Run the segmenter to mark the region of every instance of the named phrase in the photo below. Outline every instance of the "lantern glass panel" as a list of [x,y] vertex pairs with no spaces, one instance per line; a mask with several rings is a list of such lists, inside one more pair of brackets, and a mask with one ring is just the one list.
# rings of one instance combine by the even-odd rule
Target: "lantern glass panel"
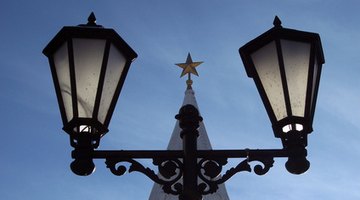
[[307,88],[309,70],[310,52],[310,43],[299,42],[295,41],[285,40],[281,40],[281,45],[283,57],[285,71],[291,107],[292,115],[295,116],[304,117],[306,100]]
[[55,66],[56,74],[59,84],[60,93],[64,106],[65,113],[66,115],[67,121],[70,121],[73,117],[72,98],[71,94],[70,73],[69,65],[68,48],[68,43],[66,42],[55,52],[53,57]]
[[275,41],[273,41],[251,54],[251,57],[254,64],[255,68],[270,104],[277,120],[281,120],[287,116],[287,113],[285,103],[283,88],[281,78],[279,65],[277,51]]
[[102,64],[103,59],[106,40],[96,39],[86,39],[74,38],[73,42],[74,62],[77,94],[78,112],[78,117],[91,118],[93,113],[95,101]]
[[112,44],[111,43],[110,49],[107,67],[106,70],[103,89],[100,104],[98,116],[98,120],[102,123],[104,123],[107,116],[112,101],[117,87],[119,83],[120,79],[126,63],[126,59],[122,53]]

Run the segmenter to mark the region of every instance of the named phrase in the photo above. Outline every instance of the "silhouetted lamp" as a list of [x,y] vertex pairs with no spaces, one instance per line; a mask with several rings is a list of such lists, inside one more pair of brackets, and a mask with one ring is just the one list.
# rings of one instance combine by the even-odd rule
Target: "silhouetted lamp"
[[[42,52],[48,57],[65,131],[70,135],[71,143],[73,147],[71,169],[76,175],[89,175],[95,170],[93,159],[104,159],[107,166],[114,175],[120,176],[127,172],[140,172],[162,186],[164,193],[178,195],[179,199],[194,200],[202,199],[202,196],[216,192],[220,184],[224,183],[238,172],[251,171],[249,163],[254,161],[262,163],[254,167],[254,172],[259,175],[265,174],[272,167],[275,157],[287,158],[286,167],[289,172],[296,174],[300,174],[306,171],[310,165],[306,158],[307,135],[312,132],[312,125],[321,70],[324,59],[319,34],[283,28],[277,16],[274,21],[274,27],[242,47],[239,51],[249,77],[253,78],[271,121],[275,136],[282,139],[283,149],[246,149],[224,150],[197,150],[198,128],[202,119],[197,109],[192,105],[184,105],[177,116],[181,130],[181,138],[183,142],[182,150],[95,150],[99,145],[101,137],[108,132],[108,126],[131,62],[138,56],[113,29],[107,29],[95,23],[95,17],[93,13],[89,17],[87,24],[69,27],[63,27]],[[222,174],[222,167],[226,165],[229,158],[244,158],[238,165]],[[141,164],[137,159],[152,159],[154,166],[157,166],[159,174]],[[195,65],[199,63],[190,60],[186,65]],[[124,161],[131,166],[123,165]],[[202,179],[203,183],[197,181]],[[182,177],[183,181],[179,182]]]
[[108,29],[96,24],[96,18],[92,12],[88,19],[88,23],[76,26],[69,26],[63,27],[44,49],[43,53],[48,57],[61,113],[64,129],[71,137],[71,146],[76,147],[97,148],[101,137],[108,131],[108,126],[131,62],[138,56],[121,37],[112,29]]
[[242,59],[248,76],[253,78],[266,109],[272,124],[275,136],[281,138],[284,148],[297,155],[297,158],[290,156],[286,166],[289,171],[296,174],[305,171],[309,168],[309,163],[306,159],[307,134],[312,133],[312,125],[321,71],[324,58],[319,34],[283,28],[278,17],[275,17],[274,23],[274,27],[243,46],[239,50]]

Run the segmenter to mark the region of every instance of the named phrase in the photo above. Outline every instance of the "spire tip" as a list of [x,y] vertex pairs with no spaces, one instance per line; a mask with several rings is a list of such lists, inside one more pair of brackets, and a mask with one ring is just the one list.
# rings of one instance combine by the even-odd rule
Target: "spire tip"
[[199,76],[196,69],[195,68],[204,62],[193,62],[190,53],[188,53],[185,63],[179,63],[174,65],[176,65],[183,69],[183,70],[180,77],[182,77],[187,74],[188,75],[188,79],[187,79],[186,83],[189,89],[191,86],[193,82],[191,79],[191,74],[193,74],[197,76]]

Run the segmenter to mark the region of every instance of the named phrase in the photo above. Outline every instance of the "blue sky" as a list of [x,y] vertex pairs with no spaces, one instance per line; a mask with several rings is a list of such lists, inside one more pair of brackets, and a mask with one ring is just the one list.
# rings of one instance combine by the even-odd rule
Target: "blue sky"
[[270,28],[275,15],[280,17],[285,27],[320,33],[326,61],[323,70],[314,122],[314,132],[309,136],[308,157],[311,163],[309,171],[300,176],[289,174],[284,167],[285,159],[276,159],[273,167],[265,176],[258,176],[253,173],[239,173],[226,184],[230,199],[263,199],[312,200],[319,199],[336,200],[340,199],[355,200],[360,199],[360,120],[359,57],[360,39],[360,16],[358,10],[360,3],[356,1],[315,0],[303,1],[290,0],[286,1],[192,0],[177,1],[143,0],[121,1],[97,0],[77,1],[71,0],[53,1],[38,0],[26,1],[2,0],[0,4],[1,29],[0,34],[0,120],[2,126],[0,152],[0,198],[8,200],[40,200],[51,199],[55,200],[100,199],[112,200],[147,199],[152,186],[151,180],[139,173],[128,174],[121,177],[113,176],[102,161],[96,161],[97,169],[93,175],[84,178],[74,175],[69,168],[71,148],[68,137],[61,129],[62,125],[47,59],[41,52],[44,47],[63,26],[84,24],[90,12],[95,11],[98,24],[115,29],[139,55],[138,59],[132,64],[110,125],[110,132],[102,139],[100,149],[165,149],[175,123],[174,117],[181,105],[185,89],[185,79],[179,79],[181,70],[173,64],[185,61],[187,53],[191,52],[194,61],[205,61],[197,69],[200,76],[195,78],[193,87],[212,145],[215,149],[256,148],[281,148],[281,142],[273,136],[271,126],[253,81],[247,77],[237,49]]

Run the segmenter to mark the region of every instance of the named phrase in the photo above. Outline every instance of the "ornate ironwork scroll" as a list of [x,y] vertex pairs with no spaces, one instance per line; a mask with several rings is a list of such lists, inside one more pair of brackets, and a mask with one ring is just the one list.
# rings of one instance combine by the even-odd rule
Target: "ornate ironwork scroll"
[[[153,164],[158,167],[159,174],[157,174],[151,169],[145,166],[139,162],[134,159],[107,158],[105,163],[110,170],[113,174],[119,176],[124,175],[127,171],[130,173],[136,171],[142,173],[148,177],[153,181],[161,185],[164,192],[169,194],[178,195],[182,192],[182,184],[177,182],[182,178],[183,172],[183,163],[178,159],[165,159],[153,158]],[[128,170],[125,165],[120,163],[130,163]]]
[[219,187],[217,186],[225,182],[237,173],[245,171],[251,172],[251,166],[248,164],[254,160],[263,164],[258,164],[254,166],[254,172],[258,175],[262,175],[266,174],[273,165],[274,161],[273,157],[248,157],[248,158],[239,163],[236,167],[232,167],[223,174],[221,174],[222,169],[227,163],[227,158],[209,159],[204,158],[199,161],[198,166],[198,176],[204,183],[199,184],[199,188],[200,192],[204,195],[213,193],[217,191]]

